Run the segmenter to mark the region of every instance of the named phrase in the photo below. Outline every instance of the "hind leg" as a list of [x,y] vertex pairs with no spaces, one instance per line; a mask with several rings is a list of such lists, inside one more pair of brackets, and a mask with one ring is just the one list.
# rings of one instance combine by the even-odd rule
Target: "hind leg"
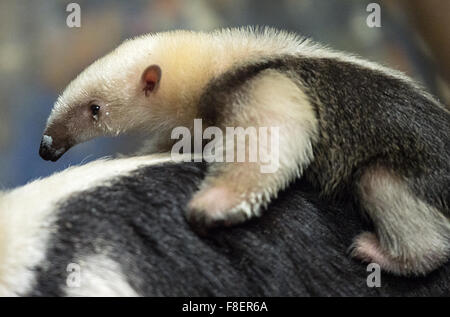
[[400,275],[416,275],[425,274],[435,269],[447,261],[450,253],[450,224],[448,219],[437,209],[416,197],[410,190],[405,181],[393,172],[383,168],[378,167],[366,170],[359,183],[359,194],[362,206],[374,222],[376,233],[365,232],[356,237],[352,246],[352,255],[357,258],[366,262],[373,262],[378,264],[385,270]]

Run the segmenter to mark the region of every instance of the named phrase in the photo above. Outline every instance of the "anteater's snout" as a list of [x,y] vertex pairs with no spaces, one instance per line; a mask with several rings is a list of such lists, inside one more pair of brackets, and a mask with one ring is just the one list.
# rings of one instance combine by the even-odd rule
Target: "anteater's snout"
[[52,137],[48,136],[49,135],[44,135],[40,144],[39,154],[44,160],[51,161],[55,162],[56,161],[69,149],[65,147],[59,147],[55,148],[55,144],[54,143]]

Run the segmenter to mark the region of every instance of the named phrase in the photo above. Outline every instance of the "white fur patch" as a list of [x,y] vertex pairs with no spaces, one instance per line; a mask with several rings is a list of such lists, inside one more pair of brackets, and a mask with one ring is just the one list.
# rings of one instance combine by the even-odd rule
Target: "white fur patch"
[[126,279],[120,266],[118,263],[104,255],[94,255],[89,257],[81,259],[74,264],[79,265],[79,271],[71,274],[77,274],[79,279],[75,285],[68,284],[64,289],[66,296],[97,297],[135,297],[139,296]]
[[45,135],[44,135],[42,139],[42,144],[47,147],[51,147],[53,143],[53,140],[51,136]]

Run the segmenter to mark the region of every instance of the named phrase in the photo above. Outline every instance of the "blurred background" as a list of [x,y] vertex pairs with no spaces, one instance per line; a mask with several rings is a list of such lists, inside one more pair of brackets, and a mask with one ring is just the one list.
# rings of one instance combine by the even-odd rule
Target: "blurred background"
[[[252,25],[266,25],[294,31],[341,50],[357,53],[363,57],[403,71],[421,83],[431,92],[445,103],[450,105],[450,0],[392,0],[388,1],[342,0],[162,0],[111,1],[93,0],[86,1],[30,0],[0,0],[0,189],[12,188],[39,177],[43,177],[72,165],[93,160],[104,156],[135,151],[139,143],[137,138],[123,137],[112,139],[99,139],[73,148],[56,163],[44,162],[38,155],[38,149],[43,129],[52,106],[58,95],[76,75],[92,62],[114,48],[126,38],[145,33],[177,29],[210,30],[221,27]],[[71,2],[77,2],[81,8],[81,28],[69,28],[66,24],[66,7]],[[365,20],[370,13],[366,11],[367,4],[375,2],[381,6],[381,27],[369,28]]]

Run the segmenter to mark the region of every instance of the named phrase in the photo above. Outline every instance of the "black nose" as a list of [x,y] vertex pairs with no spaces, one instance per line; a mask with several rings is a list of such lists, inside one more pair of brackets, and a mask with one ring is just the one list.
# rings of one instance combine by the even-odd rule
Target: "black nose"
[[64,152],[64,151],[59,150],[59,151],[54,149],[47,143],[42,140],[40,146],[39,150],[39,154],[41,158],[47,161],[51,161],[55,162],[56,161],[61,157]]

